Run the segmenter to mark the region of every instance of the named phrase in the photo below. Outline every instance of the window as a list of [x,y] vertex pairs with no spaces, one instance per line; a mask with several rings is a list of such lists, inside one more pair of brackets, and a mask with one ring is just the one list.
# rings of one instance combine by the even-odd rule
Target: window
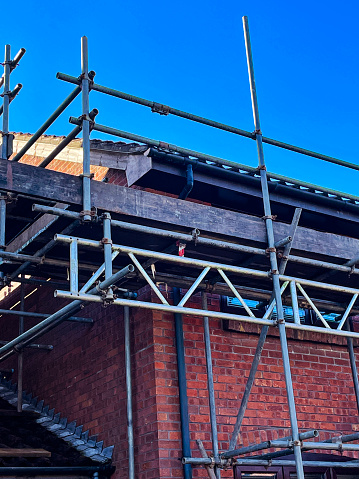
[[[324,473],[305,473],[305,479],[327,479],[327,477],[331,477]],[[289,479],[297,479],[297,474],[295,473],[290,473],[289,475]]]
[[242,467],[237,466],[234,471],[235,475],[234,474],[235,479],[283,479],[283,474],[282,467],[272,467],[264,468],[259,466],[255,466],[249,467],[250,466]]
[[[296,468],[292,466],[274,467],[250,466],[238,466],[234,468],[234,479],[297,479]],[[359,463],[358,467],[347,469],[327,467],[316,468],[312,467],[304,467],[304,473],[305,479],[359,479]],[[315,454],[312,454],[303,460],[313,460]],[[332,460],[338,462],[338,456],[332,456]],[[318,460],[323,460],[323,454],[319,454]],[[329,461],[331,460],[327,457],[323,461]],[[309,453],[303,453],[307,456]],[[330,457],[327,453],[326,455]]]
[[[222,298],[222,310],[230,313],[247,315],[247,313],[240,302],[236,297],[224,296]],[[323,324],[314,311],[310,309],[299,308],[299,315],[301,324],[313,325],[321,327]],[[267,306],[265,302],[248,299],[244,299],[245,303],[252,311],[257,318],[263,316],[267,308]],[[324,311],[320,311],[325,320],[334,328],[336,328],[341,318],[341,315],[336,313],[329,313]],[[286,322],[294,322],[293,314],[293,310],[291,306],[283,305],[284,318]],[[276,307],[274,307],[272,316],[274,320],[277,318]]]
[[241,479],[277,479],[278,476],[277,473],[247,473],[245,472],[241,474]]

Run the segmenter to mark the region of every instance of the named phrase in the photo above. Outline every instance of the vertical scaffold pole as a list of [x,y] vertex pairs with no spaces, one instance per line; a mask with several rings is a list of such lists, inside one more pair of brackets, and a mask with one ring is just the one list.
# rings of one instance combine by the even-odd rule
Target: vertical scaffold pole
[[291,425],[292,435],[294,443],[294,452],[298,479],[304,479],[303,465],[299,440],[299,435],[297,418],[290,366],[285,324],[280,289],[279,273],[274,239],[273,222],[271,211],[266,168],[265,164],[262,140],[262,134],[260,126],[259,113],[256,90],[253,63],[248,22],[248,18],[244,15],[243,23],[246,51],[248,69],[254,122],[260,173],[264,210],[264,218],[267,234],[268,246],[273,284],[273,290],[276,302],[280,340],[285,378]]
[[130,310],[128,306],[124,306],[124,319],[125,341],[125,362],[126,382],[127,404],[127,421],[128,443],[128,456],[129,466],[128,479],[135,479],[134,460],[134,444],[133,421],[132,396],[131,364],[130,332]]
[[[219,459],[218,432],[217,427],[216,412],[215,397],[214,393],[213,370],[212,363],[211,344],[210,337],[209,320],[208,316],[203,317],[204,325],[204,329],[205,351],[206,359],[207,379],[209,399],[212,442],[213,455],[215,460]],[[208,308],[207,293],[203,291],[201,295],[202,301],[202,309],[207,310]],[[215,472],[217,479],[220,479],[220,469],[216,468]]]
[[353,381],[355,394],[356,398],[358,412],[359,414],[359,388],[358,373],[356,365],[355,352],[354,353],[353,339],[351,338],[347,338],[347,343],[349,355]]
[[[18,385],[17,394],[17,412],[22,412],[23,380],[23,360],[24,350],[22,349],[18,355],[18,376],[17,381]],[[21,283],[20,290],[20,310],[24,312],[25,306],[25,287],[24,283]],[[22,334],[24,331],[24,317],[20,315],[19,320],[19,334]]]
[[[112,276],[112,251],[111,222],[111,218],[110,213],[106,212],[102,214],[103,228],[103,237],[102,241],[104,249],[104,254],[105,276],[105,280]],[[107,295],[108,298],[112,297],[112,288],[108,288]]]
[[[4,250],[5,248],[6,242],[6,238],[5,234],[6,230],[6,203],[7,199],[6,195],[2,194],[0,194],[0,250]],[[3,285],[4,275],[3,271],[0,271],[0,279]],[[0,266],[3,262],[4,261],[0,259]],[[3,139],[4,141],[4,136]]]
[[3,114],[2,137],[2,159],[8,159],[8,147],[9,125],[9,115],[10,93],[10,64],[11,60],[10,56],[11,54],[11,50],[10,45],[5,45],[4,73],[4,78],[3,101]]
[[0,196],[0,249],[4,249],[6,244],[5,240],[6,222],[6,202],[7,198],[6,195],[2,194]]
[[76,293],[78,292],[78,243],[77,239],[73,239],[70,244],[70,291]]
[[82,172],[83,180],[83,221],[87,222],[91,221],[91,195],[90,188],[91,190],[90,155],[90,128],[89,105],[89,87],[88,64],[88,41],[86,36],[81,37],[81,63],[82,79],[81,83],[82,93],[82,112],[83,118],[82,122],[83,136],[83,174]]

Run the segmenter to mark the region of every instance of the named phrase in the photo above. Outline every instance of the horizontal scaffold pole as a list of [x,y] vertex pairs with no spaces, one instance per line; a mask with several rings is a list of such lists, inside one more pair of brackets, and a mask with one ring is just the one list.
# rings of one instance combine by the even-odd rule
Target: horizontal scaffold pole
[[[268,449],[274,447],[289,447],[289,441],[292,441],[292,437],[288,436],[281,439],[276,440],[272,441],[270,440],[237,449],[228,451],[220,455],[223,459],[228,459],[236,456],[248,454],[254,452],[265,449]],[[315,437],[319,437],[319,433],[316,429],[311,431],[307,431],[299,434],[299,440],[309,439]],[[280,441],[285,442],[285,446],[277,446]]]
[[[91,90],[97,91],[103,93],[151,108],[153,112],[156,112],[165,115],[171,114],[209,126],[255,140],[256,136],[254,133],[228,125],[180,110],[155,102],[148,100],[113,89],[94,83],[91,85]],[[262,141],[267,144],[308,156],[349,168],[359,171],[359,165],[341,160],[336,158],[309,150],[266,137],[262,137]],[[75,84],[80,84],[79,79],[62,73],[58,73],[56,78]]]
[[[235,162],[216,157],[161,141],[152,139],[114,128],[98,124],[93,124],[92,128],[103,133],[141,143],[163,150],[171,151],[187,157],[189,162],[196,162],[188,157],[190,156],[216,165],[228,167],[237,171],[245,171],[251,174],[252,176],[259,175],[259,169]],[[267,177],[274,180],[285,183],[289,183],[295,185],[313,190],[317,190],[326,195],[333,195],[343,197],[358,202],[359,197],[354,195],[349,194],[333,190],[320,186],[286,177],[275,173],[267,172]],[[69,120],[72,124],[80,125],[82,120],[71,116]]]
[[[177,240],[182,240],[185,242],[192,242],[200,245],[217,247],[245,253],[254,254],[265,256],[267,254],[265,249],[264,249],[223,241],[207,238],[195,235],[188,234],[141,225],[111,219],[111,225],[117,227],[138,232],[156,235]],[[314,267],[323,268],[334,270],[352,274],[359,274],[359,269],[344,265],[340,265],[323,261],[292,255],[288,255],[288,260],[292,262],[303,264]],[[34,204],[32,210],[39,212],[53,214],[66,217],[73,219],[81,219],[81,214],[76,212],[69,211],[54,207]]]
[[[153,258],[167,262],[172,262],[202,268],[210,267],[215,270],[220,269],[241,275],[263,278],[270,278],[270,272],[263,271],[237,266],[185,257],[181,257],[164,253],[116,244],[113,244],[113,251],[118,251],[127,254],[132,253],[136,255]],[[320,282],[284,275],[279,275],[280,281],[294,281],[302,285],[320,289],[335,291],[339,293],[343,293],[354,294],[359,293],[358,289],[348,287],[334,284]],[[70,244],[75,239],[79,245],[96,248],[102,248],[102,242],[98,241],[57,234],[55,240]]]
[[[26,317],[39,318],[44,319],[50,316],[50,314],[40,313],[33,312],[27,311],[12,310],[0,309],[0,314],[2,315],[21,316]],[[93,319],[80,317],[70,316],[72,317],[67,318],[67,321],[74,322],[88,323],[93,324]]]
[[[266,319],[220,312],[204,310],[193,308],[181,307],[163,304],[123,299],[116,299],[111,304],[122,306],[136,307],[145,309],[162,311],[172,313],[176,313],[195,316],[206,316],[218,319],[222,319],[247,322],[259,325],[277,326],[276,321]],[[336,336],[349,337],[359,339],[359,333],[354,332],[323,328],[291,323],[286,322],[286,328],[321,334],[327,334]],[[54,296],[71,300],[77,299],[84,301],[103,303],[103,298],[89,294],[73,293],[66,291],[62,291],[56,290]]]
[[[266,467],[277,466],[283,467],[288,466],[295,466],[296,462],[293,460],[263,460],[257,459],[253,458],[238,459],[232,463],[232,466],[262,466]],[[323,467],[348,468],[359,468],[359,462],[350,461],[346,462],[326,461],[309,461],[303,460],[303,467],[312,467],[319,468]],[[213,464],[212,458],[197,458],[187,457],[182,459],[182,464],[203,465],[209,465]],[[226,467],[225,462],[222,467]]]

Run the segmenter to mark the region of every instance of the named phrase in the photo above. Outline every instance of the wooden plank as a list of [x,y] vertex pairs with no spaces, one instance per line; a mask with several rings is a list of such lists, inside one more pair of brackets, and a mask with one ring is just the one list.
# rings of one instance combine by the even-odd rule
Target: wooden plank
[[0,187],[7,191],[37,196],[38,197],[66,203],[81,204],[81,191],[82,187],[80,178],[70,175],[28,165],[16,162],[0,159]]
[[132,186],[136,182],[152,168],[152,159],[145,155],[132,155],[132,160],[128,162],[126,169],[126,174],[128,186]]
[[43,449],[34,449],[26,448],[22,449],[6,448],[0,448],[0,457],[51,457],[51,452],[47,451]]
[[[182,226],[190,231],[196,227],[205,234],[223,237],[228,236],[256,243],[266,243],[266,234],[264,224],[260,218],[246,214],[222,209],[130,188],[93,181],[91,185],[91,202],[100,209],[129,216],[141,220],[161,223],[163,227],[172,230]],[[0,159],[0,189],[29,195],[75,205],[82,205],[82,182],[81,178],[35,167]],[[344,259],[350,259],[359,253],[359,239],[314,230],[302,227],[298,227],[293,246],[294,250]],[[276,241],[288,235],[290,225],[276,221],[274,225],[275,237]]]
[[[39,218],[35,221],[12,241],[6,246],[5,250],[9,252],[13,252],[18,253],[23,249],[32,241],[55,222],[58,218],[57,216],[49,214],[44,214]],[[54,206],[63,209],[67,208],[68,205],[62,203],[58,203]]]

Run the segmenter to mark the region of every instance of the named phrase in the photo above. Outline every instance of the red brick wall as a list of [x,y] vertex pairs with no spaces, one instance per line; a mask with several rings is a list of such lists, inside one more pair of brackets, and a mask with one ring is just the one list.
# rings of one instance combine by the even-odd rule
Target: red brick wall
[[[65,322],[39,339],[42,344],[52,344],[55,348],[50,352],[42,352],[26,349],[24,359],[24,389],[41,399],[71,421],[76,420],[78,425],[84,424],[84,430],[89,429],[90,435],[97,434],[107,447],[115,443],[114,463],[117,467],[115,478],[126,478],[127,464],[127,438],[123,316],[122,308],[113,306],[105,309],[91,302],[79,315],[94,318],[94,325]],[[155,374],[152,317],[150,311],[133,310],[131,316],[132,351],[135,442],[136,456],[142,459],[136,463],[136,477],[143,479],[150,479],[158,477],[157,413],[155,397],[156,385]],[[51,313],[66,303],[53,299],[53,290],[43,287],[25,300],[26,311],[46,312]],[[1,339],[11,339],[16,333],[16,319],[0,319]],[[10,307],[17,302],[18,289],[15,294],[6,298],[1,306]],[[3,363],[1,366],[17,368],[17,359],[13,357]],[[26,318],[26,330],[36,323]],[[26,295],[35,288],[31,286],[26,288]]]
[[[337,434],[348,434],[359,430],[358,418],[347,350],[343,345],[319,343],[306,340],[288,340],[299,425],[300,430],[319,429],[321,441]],[[220,320],[210,319],[215,396],[216,400],[219,444],[220,451],[227,449],[257,343],[258,334],[240,332],[224,331]],[[244,445],[290,435],[290,426],[280,346],[278,337],[269,336],[266,342],[243,424],[239,443]],[[176,378],[177,374],[174,338],[174,326],[172,315],[154,312],[154,337],[158,384],[157,392],[159,417],[163,418],[159,431],[159,443],[161,458],[161,478],[183,477],[178,459],[181,455],[181,442],[179,418],[179,404]],[[195,440],[201,438],[207,450],[211,451],[206,367],[204,353],[203,318],[184,316],[185,347],[190,420],[191,450],[199,457]],[[209,309],[219,310],[219,297],[213,294],[209,299]],[[208,477],[203,469],[196,468],[193,476]],[[199,294],[192,300],[192,306],[201,307]],[[231,471],[222,472],[222,477],[233,477]]]
[[[96,320],[93,326],[65,323],[41,338],[40,342],[54,344],[54,350],[49,353],[27,350],[25,359],[26,371],[26,387],[72,420],[76,420],[105,441],[105,445],[115,444],[116,479],[126,477],[127,464],[126,441],[126,405],[122,308],[113,306],[106,309],[90,303],[82,313]],[[135,309],[131,311],[136,477],[141,479],[182,477],[180,424],[173,314]],[[359,430],[348,355],[344,345],[306,340],[299,341],[292,338],[288,340],[300,430],[318,428],[322,440],[339,433],[347,434]],[[259,335],[244,328],[240,331],[224,331],[220,320],[210,319],[210,325],[220,450],[226,450]],[[268,336],[243,424],[240,444],[244,445],[290,434],[285,385],[278,337]],[[191,439],[194,455],[198,455],[195,439],[202,439],[207,450],[211,450],[209,415],[202,318],[184,316],[184,325]],[[56,308],[51,291],[41,288],[26,300],[26,308],[49,312]],[[10,330],[9,324],[15,324],[14,320],[0,319],[0,325],[6,340],[16,333]],[[213,295],[209,297],[209,309],[219,310],[219,296]],[[194,477],[206,477],[205,470],[194,468]],[[149,291],[145,290],[141,299],[156,300]],[[198,307],[200,299],[199,294],[193,298],[192,305]],[[6,298],[4,308],[16,299]],[[6,364],[17,367],[13,357]],[[221,477],[232,477],[232,472],[226,471]]]

